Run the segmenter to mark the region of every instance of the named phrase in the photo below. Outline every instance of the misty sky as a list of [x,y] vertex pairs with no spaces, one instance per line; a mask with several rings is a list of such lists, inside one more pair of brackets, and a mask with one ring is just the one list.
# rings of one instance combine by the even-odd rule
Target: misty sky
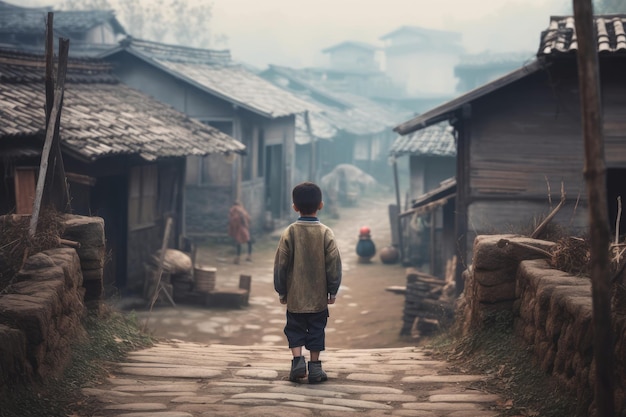
[[[213,35],[226,35],[227,44],[215,44],[214,47],[229,47],[235,59],[263,68],[269,63],[297,67],[325,64],[321,50],[345,40],[351,40],[379,44],[379,37],[403,25],[413,25],[428,28],[460,32],[467,52],[474,53],[490,50],[495,52],[510,51],[528,51],[529,57],[537,51],[540,32],[547,27],[550,15],[571,14],[571,1],[565,0],[312,0],[213,0],[213,17],[209,24]],[[19,4],[24,6],[59,5],[61,0],[20,0]],[[7,1],[18,4],[16,0]]]

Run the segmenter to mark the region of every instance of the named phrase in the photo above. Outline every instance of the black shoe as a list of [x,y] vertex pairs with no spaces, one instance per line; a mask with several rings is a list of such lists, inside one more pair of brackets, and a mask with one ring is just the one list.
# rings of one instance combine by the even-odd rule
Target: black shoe
[[304,356],[301,356],[292,358],[292,364],[289,379],[292,382],[299,382],[299,379],[306,377],[307,374],[306,369],[307,371],[306,362]]
[[310,361],[308,365],[309,374],[308,379],[309,383],[318,383],[322,382],[327,381],[328,378],[326,373],[322,369],[321,361]]

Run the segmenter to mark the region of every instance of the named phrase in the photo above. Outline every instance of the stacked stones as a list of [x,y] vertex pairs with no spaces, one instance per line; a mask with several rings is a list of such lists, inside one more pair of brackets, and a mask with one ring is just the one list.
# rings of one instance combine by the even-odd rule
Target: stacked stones
[[475,240],[473,247],[474,253],[471,267],[464,273],[465,285],[463,297],[459,305],[465,318],[463,330],[467,334],[473,327],[482,327],[488,317],[501,312],[512,312],[514,302],[516,298],[516,275],[519,264],[522,260],[546,257],[548,251],[553,247],[554,243],[515,235],[478,235]]
[[403,325],[400,334],[403,336],[411,335],[415,330],[420,335],[425,335],[431,333],[439,328],[440,321],[452,315],[452,304],[446,297],[442,297],[445,281],[436,277],[424,273],[412,268],[407,268],[407,279],[405,299],[405,305],[403,313]]
[[74,249],[60,248],[42,252],[29,257],[7,292],[0,295],[0,374],[0,391],[10,384],[34,378],[45,378],[62,370],[70,356],[69,352],[72,344],[86,333],[81,322],[85,312],[83,301],[82,276],[78,255]]
[[575,393],[582,403],[590,400],[589,395],[593,391],[590,371],[592,367],[592,310],[591,283],[588,278],[575,277],[558,270],[551,269],[546,261],[537,260],[521,262],[518,278],[518,288],[519,298],[516,302],[516,310],[519,314],[515,321],[515,331],[533,348],[533,352],[542,370],[555,376],[566,388]]
[[83,278],[83,285],[85,289],[85,302],[89,308],[98,306],[104,292],[104,280],[105,244],[104,219],[97,217],[91,217],[72,215],[68,215],[64,223],[64,227],[63,238],[81,243],[80,247],[76,249],[79,257]]

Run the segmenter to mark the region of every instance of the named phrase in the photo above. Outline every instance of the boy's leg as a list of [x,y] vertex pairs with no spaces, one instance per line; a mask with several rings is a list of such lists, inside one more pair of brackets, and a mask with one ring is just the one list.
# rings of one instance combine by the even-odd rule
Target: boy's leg
[[320,352],[325,349],[325,329],[328,317],[328,309],[319,313],[312,314],[308,323],[308,332],[305,346],[310,352],[311,357],[308,366],[308,379],[309,383],[319,383],[327,380],[327,374],[323,371],[321,361],[319,360]]
[[293,356],[289,380],[293,382],[299,382],[300,379],[306,377],[307,371],[306,362],[304,356],[302,356],[302,346],[304,345],[306,338],[306,320],[304,316],[300,314],[294,314],[287,311],[286,316],[286,326],[285,324],[284,332],[287,337],[290,349]]

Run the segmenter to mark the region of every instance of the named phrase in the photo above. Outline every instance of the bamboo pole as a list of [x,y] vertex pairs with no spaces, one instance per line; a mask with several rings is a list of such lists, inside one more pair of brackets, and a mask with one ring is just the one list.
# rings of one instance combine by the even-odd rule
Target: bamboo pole
[[606,173],[604,149],[597,43],[594,27],[593,8],[591,0],[573,0],[575,27],[578,45],[577,57],[585,156],[584,173],[587,188],[589,207],[590,257],[593,310],[593,351],[596,368],[594,388],[595,394],[594,400],[598,417],[614,417],[614,346],[611,328],[609,252],[610,235],[606,194]]

